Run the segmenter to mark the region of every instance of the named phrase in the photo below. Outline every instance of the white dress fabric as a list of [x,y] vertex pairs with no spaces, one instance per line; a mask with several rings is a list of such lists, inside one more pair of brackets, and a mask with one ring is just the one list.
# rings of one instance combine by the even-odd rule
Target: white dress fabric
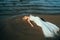
[[34,22],[37,26],[41,27],[44,35],[46,37],[54,37],[54,36],[59,34],[56,32],[60,30],[59,27],[58,27],[54,24],[46,21],[46,22],[42,20],[37,16],[34,16],[30,15],[30,20]]

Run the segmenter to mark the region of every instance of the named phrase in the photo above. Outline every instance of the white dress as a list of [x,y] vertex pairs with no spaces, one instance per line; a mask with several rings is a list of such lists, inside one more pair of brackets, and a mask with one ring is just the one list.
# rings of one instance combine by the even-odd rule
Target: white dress
[[47,37],[54,37],[54,35],[58,35],[57,31],[59,31],[60,30],[59,27],[56,26],[56,25],[49,22],[46,22],[42,20],[37,16],[34,16],[30,15],[30,20],[34,22],[35,24],[36,22],[36,25],[42,28],[44,36]]

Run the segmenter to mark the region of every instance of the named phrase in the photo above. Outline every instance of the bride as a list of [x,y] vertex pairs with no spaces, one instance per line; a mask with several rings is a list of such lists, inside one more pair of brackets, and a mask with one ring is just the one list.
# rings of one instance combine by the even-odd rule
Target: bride
[[58,28],[55,24],[45,21],[44,21],[40,18],[37,16],[29,15],[31,16],[25,16],[24,15],[23,20],[27,20],[27,22],[32,26],[30,27],[34,27],[34,25],[29,21],[32,21],[38,26],[42,28],[44,36],[47,37],[54,37],[54,36],[59,34],[57,32],[60,30],[59,27]]

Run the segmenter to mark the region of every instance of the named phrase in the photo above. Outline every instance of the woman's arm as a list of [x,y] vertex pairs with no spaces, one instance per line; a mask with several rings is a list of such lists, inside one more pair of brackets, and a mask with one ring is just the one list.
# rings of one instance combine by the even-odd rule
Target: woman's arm
[[26,20],[33,28],[33,24],[29,21],[31,21],[29,16],[25,16],[24,15],[23,20]]
[[30,19],[27,20],[29,24],[33,27],[34,27],[32,23],[31,24]]

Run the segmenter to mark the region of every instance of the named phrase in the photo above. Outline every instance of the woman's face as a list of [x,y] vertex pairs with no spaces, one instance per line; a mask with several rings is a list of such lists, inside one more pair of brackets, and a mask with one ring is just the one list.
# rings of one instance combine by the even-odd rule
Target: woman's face
[[29,19],[29,16],[25,16],[24,15],[23,20],[25,20]]

